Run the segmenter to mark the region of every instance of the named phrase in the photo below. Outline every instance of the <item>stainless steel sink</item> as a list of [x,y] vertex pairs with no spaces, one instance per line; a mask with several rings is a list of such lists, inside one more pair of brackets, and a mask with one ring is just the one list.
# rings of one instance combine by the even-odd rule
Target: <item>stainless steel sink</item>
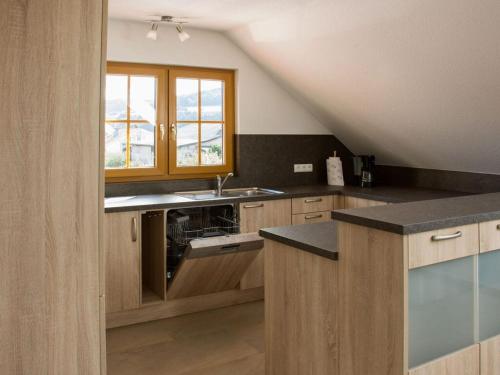
[[197,200],[202,200],[223,199],[245,197],[253,197],[274,195],[279,194],[283,194],[283,192],[275,190],[260,188],[256,187],[247,188],[227,189],[223,190],[222,194],[218,195],[216,190],[188,191],[190,192],[177,192],[173,194],[175,194],[188,199]]

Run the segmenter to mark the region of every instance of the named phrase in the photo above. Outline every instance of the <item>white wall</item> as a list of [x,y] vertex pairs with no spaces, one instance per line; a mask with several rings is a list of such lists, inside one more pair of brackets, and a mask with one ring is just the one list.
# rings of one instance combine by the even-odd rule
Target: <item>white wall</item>
[[416,167],[500,174],[500,0],[355,0],[314,0],[262,17],[258,21],[230,31],[229,36],[253,58],[304,100],[317,116],[355,153],[375,153],[380,163]]
[[331,134],[331,130],[323,126],[305,107],[300,104],[285,90],[281,87],[238,47],[224,35],[218,32],[195,29],[185,29],[192,35],[191,39],[183,43],[179,41],[175,29],[167,26],[160,26],[158,40],[154,41],[144,38],[149,26],[145,23],[116,20],[110,20],[108,27],[108,61],[119,61],[176,65],[237,69],[237,133],[242,134]]

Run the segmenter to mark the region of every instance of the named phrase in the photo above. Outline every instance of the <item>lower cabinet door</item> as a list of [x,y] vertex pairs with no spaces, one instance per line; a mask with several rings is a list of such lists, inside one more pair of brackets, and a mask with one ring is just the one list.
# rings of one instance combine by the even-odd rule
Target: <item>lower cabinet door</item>
[[410,270],[408,276],[408,314],[409,368],[414,368],[447,355],[469,347],[475,343],[475,311],[474,307],[476,296],[476,257],[472,256]]
[[105,267],[106,311],[107,313],[138,308],[140,304],[140,290],[141,286],[140,271],[140,252],[139,213],[135,212],[111,213],[105,214],[104,221],[104,232],[103,232],[105,259]]
[[483,341],[496,336],[500,335],[500,250],[481,253],[479,257],[479,339]]
[[[246,233],[257,232],[262,228],[291,225],[292,221],[291,199],[282,199],[276,200],[242,203],[239,206],[240,220],[240,227],[241,233]],[[262,250],[257,256],[255,260],[250,266],[245,274],[242,278],[240,284],[240,289],[250,289],[264,286],[264,254]]]
[[500,336],[484,341],[480,344],[481,358],[481,375],[500,375]]
[[[479,344],[477,344],[455,353],[454,353],[413,369],[409,370],[409,375],[480,375],[480,349]],[[482,371],[481,375],[485,375]]]

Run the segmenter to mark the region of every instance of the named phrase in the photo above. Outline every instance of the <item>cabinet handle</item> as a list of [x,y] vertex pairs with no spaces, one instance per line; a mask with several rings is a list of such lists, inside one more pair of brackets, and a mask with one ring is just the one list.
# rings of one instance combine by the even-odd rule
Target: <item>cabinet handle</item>
[[322,214],[318,214],[314,215],[306,215],[305,218],[307,220],[311,219],[320,218],[322,217]]
[[498,224],[496,228],[498,229],[496,230],[500,230],[500,224]]
[[137,240],[137,219],[134,217],[133,216],[131,223],[131,234],[132,242],[136,242]]
[[457,231],[457,232],[452,234],[446,235],[433,235],[431,238],[432,241],[438,241],[452,239],[457,238],[462,236],[462,232],[461,231]]
[[247,209],[250,208],[257,208],[262,207],[265,205],[262,203],[258,204],[248,205],[243,205],[243,208]]
[[305,201],[303,202],[308,203],[321,202],[322,200],[322,198],[316,198],[312,199],[305,199]]

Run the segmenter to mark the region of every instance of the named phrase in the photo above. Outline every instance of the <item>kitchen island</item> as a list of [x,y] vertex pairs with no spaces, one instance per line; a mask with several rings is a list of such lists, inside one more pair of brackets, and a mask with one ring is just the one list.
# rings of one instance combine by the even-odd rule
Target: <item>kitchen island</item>
[[269,375],[277,374],[410,375],[500,375],[500,193],[337,211],[333,212],[334,224],[264,229],[259,232],[266,240],[265,252],[266,338],[266,370]]

